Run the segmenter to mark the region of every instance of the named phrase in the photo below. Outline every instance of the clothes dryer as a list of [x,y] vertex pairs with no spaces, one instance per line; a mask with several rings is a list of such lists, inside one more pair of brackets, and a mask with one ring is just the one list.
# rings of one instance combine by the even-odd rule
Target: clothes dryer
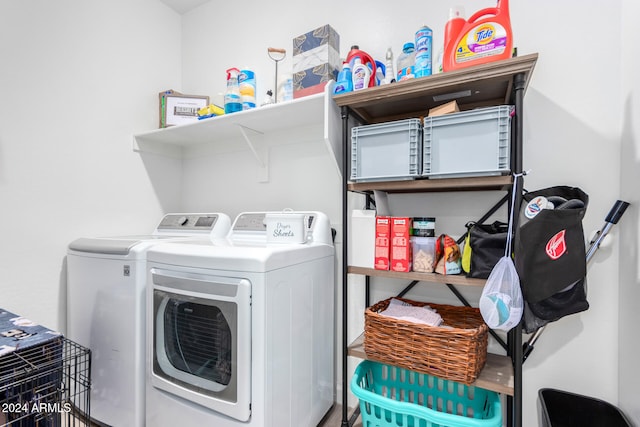
[[147,426],[286,427],[316,427],[334,403],[334,319],[335,255],[330,224],[326,215],[318,212],[288,212],[283,218],[281,213],[240,213],[227,238],[212,242],[174,242],[153,246],[148,254],[147,315]]
[[146,258],[148,249],[160,242],[183,240],[209,240],[227,235],[231,223],[230,218],[222,213],[201,214],[168,214],[164,216],[154,231],[149,235],[115,237],[81,238],[70,243],[67,256],[67,337],[92,350],[91,371],[91,417],[97,423],[117,427],[141,427],[145,425],[144,395],[145,387],[144,349],[145,335],[145,314]]

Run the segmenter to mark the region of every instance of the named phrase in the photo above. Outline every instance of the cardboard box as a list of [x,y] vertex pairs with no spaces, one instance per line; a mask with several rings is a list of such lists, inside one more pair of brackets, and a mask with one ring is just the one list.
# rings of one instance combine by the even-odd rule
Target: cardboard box
[[391,218],[387,216],[376,216],[375,235],[375,251],[374,268],[378,270],[389,270],[390,259],[389,258],[390,253],[391,223]]
[[436,107],[430,109],[428,113],[429,117],[439,116],[460,111],[456,100],[454,100]]
[[410,240],[410,236],[411,218],[407,217],[391,217],[391,237],[390,260],[390,270],[400,272],[407,272],[411,271],[412,263],[412,246]]
[[316,93],[321,93],[329,80],[336,80],[341,67],[341,63],[339,51],[340,42],[338,33],[329,25],[325,25],[293,39],[293,97],[298,98]]

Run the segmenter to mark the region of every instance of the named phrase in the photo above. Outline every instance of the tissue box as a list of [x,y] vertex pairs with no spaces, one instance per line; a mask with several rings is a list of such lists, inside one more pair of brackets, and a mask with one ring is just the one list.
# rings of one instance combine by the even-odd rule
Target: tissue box
[[298,98],[316,93],[322,92],[327,82],[331,80],[336,80],[341,66],[339,50],[340,41],[338,33],[329,25],[325,25],[293,39],[293,98]]

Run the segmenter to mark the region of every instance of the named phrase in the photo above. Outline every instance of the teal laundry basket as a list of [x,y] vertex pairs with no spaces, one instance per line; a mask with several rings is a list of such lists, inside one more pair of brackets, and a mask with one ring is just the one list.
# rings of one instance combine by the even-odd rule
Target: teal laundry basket
[[360,407],[363,427],[502,427],[502,412],[499,394],[494,392],[452,381],[369,360],[359,363],[351,382],[351,390],[360,400]]

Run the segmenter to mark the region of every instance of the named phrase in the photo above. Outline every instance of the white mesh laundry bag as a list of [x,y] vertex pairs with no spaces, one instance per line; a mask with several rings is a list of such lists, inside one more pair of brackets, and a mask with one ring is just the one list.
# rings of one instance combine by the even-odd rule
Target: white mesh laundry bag
[[524,303],[519,280],[513,261],[509,256],[503,256],[496,264],[490,274],[486,282],[481,296],[479,302],[479,308],[482,316],[485,322],[490,328],[508,331],[517,325],[520,321],[522,317],[524,307]]
[[[479,309],[486,324],[492,329],[508,331],[519,324],[523,315],[524,303],[519,277],[512,259],[509,255],[511,244],[513,225],[513,206],[515,202],[516,187],[515,182],[513,186],[508,232],[504,256],[498,261],[492,270],[484,286],[479,302]],[[514,175],[516,181],[523,175]]]

